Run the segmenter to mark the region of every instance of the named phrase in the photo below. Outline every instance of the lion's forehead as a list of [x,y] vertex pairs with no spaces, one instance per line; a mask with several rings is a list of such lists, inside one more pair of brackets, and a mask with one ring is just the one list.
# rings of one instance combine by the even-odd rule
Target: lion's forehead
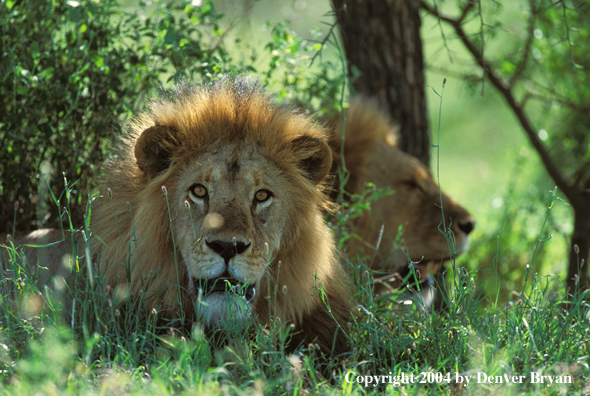
[[276,168],[272,162],[267,159],[256,145],[252,144],[248,144],[243,147],[240,145],[229,145],[221,147],[196,155],[185,160],[187,164],[187,171],[185,174],[197,177],[204,177],[206,181],[214,181],[233,180],[239,178],[239,182],[243,184],[248,182],[252,183],[260,180],[271,168]]
[[372,210],[389,219],[389,224],[402,224],[408,229],[410,224],[415,228],[432,228],[437,234],[441,216],[441,197],[444,210],[447,215],[452,215],[456,221],[470,216],[466,210],[441,190],[426,167],[416,158],[396,148],[378,143],[373,147],[369,158],[365,177],[367,181],[372,181],[379,187],[388,186],[395,190],[394,194],[375,203]]

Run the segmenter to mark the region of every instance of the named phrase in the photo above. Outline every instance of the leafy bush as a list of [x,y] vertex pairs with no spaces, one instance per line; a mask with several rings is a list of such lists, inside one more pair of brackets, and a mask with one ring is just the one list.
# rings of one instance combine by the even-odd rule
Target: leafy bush
[[144,105],[145,99],[154,95],[155,90],[165,77],[169,80],[183,76],[196,79],[231,70],[229,57],[222,45],[222,32],[218,23],[219,17],[209,1],[197,8],[186,2],[163,1],[149,17],[141,18],[138,14],[121,12],[113,0],[93,1],[8,0],[0,4],[0,31],[2,54],[0,61],[2,111],[0,117],[0,232],[22,231],[61,224],[64,203],[48,205],[52,200],[60,200],[66,179],[78,203],[66,209],[79,224],[85,208],[86,196],[92,188],[97,165],[103,159],[112,136],[119,132],[120,121]]
[[[264,83],[276,89],[278,98],[284,98],[303,107],[313,108],[315,112],[325,116],[341,110],[343,96],[346,92],[345,77],[346,69],[338,57],[334,60],[324,53],[327,48],[339,47],[334,40],[333,25],[327,35],[319,30],[312,30],[313,41],[308,41],[299,36],[283,22],[273,26],[267,23],[266,30],[271,34],[271,39],[265,47],[270,57],[268,69],[264,73],[265,78]],[[332,44],[328,47],[324,44]],[[340,53],[340,58],[344,55]]]

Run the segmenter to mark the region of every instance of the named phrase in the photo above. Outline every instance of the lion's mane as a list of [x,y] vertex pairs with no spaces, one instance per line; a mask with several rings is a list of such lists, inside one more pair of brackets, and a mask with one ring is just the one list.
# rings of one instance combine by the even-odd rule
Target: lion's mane
[[[322,213],[329,204],[323,191],[322,172],[325,165],[314,153],[315,142],[328,142],[327,132],[313,120],[287,107],[274,105],[271,97],[255,82],[247,78],[228,78],[203,88],[183,84],[163,98],[152,103],[149,110],[134,121],[117,154],[105,165],[100,198],[96,199],[92,208],[91,229],[94,234],[93,251],[99,252],[98,263],[110,287],[129,286],[132,294],[148,293],[147,308],[156,308],[160,316],[169,317],[183,315],[189,319],[195,318],[195,295],[189,292],[189,277],[177,245],[181,238],[171,227],[171,217],[177,216],[172,188],[185,169],[184,164],[200,154],[227,144],[255,142],[264,158],[275,164],[296,188],[288,193],[296,211],[284,214],[288,224],[280,242],[280,251],[272,260],[257,292],[266,297],[278,290],[271,307],[267,298],[259,298],[252,310],[262,324],[267,323],[271,314],[296,325],[294,341],[316,342],[326,351],[331,350],[336,333],[336,351],[342,351],[346,344],[342,329],[350,313],[345,277],[338,261],[331,232],[323,220]],[[150,157],[140,164],[136,146],[144,130],[163,125],[175,132],[156,141],[143,142]],[[331,312],[317,294],[320,284]]]

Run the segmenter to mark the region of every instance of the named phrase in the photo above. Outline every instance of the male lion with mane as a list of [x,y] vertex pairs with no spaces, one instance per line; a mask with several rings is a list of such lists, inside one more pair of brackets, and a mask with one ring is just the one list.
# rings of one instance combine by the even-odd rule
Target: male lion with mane
[[109,286],[129,285],[133,295],[148,291],[155,297],[147,308],[156,308],[160,317],[175,318],[182,314],[192,320],[201,317],[210,330],[225,320],[247,320],[251,314],[265,325],[273,315],[295,325],[291,348],[304,341],[317,343],[323,352],[341,353],[347,349],[347,337],[343,331],[350,314],[346,277],[337,258],[333,237],[322,216],[330,204],[324,193],[324,180],[331,167],[332,154],[328,144],[328,132],[308,117],[288,107],[273,104],[272,99],[257,83],[245,77],[223,79],[203,89],[181,84],[168,96],[151,104],[150,110],[135,120],[119,154],[105,164],[105,177],[101,184],[104,196],[96,199],[92,207],[91,226],[93,255]]
[[[432,293],[433,276],[440,276],[439,271],[442,263],[465,252],[469,244],[469,236],[475,225],[475,220],[464,208],[439,189],[426,166],[416,158],[401,151],[396,144],[396,131],[390,120],[369,99],[353,98],[345,112],[344,160],[350,175],[344,190],[350,194],[361,194],[369,181],[378,188],[389,187],[395,192],[371,204],[371,209],[354,221],[354,231],[361,239],[351,238],[347,247],[353,255],[359,248],[372,257],[370,264],[372,269],[385,275],[375,283],[375,294],[381,294],[399,286],[399,280],[409,274],[408,258],[412,261],[417,272],[427,282],[422,286],[424,308],[428,310],[433,303],[435,308],[441,308],[442,301],[440,293]],[[327,123],[334,133],[331,143],[335,155],[335,164],[340,160],[342,119],[338,114]],[[444,212],[444,221],[441,210],[441,205]],[[442,233],[446,229],[447,237]]]

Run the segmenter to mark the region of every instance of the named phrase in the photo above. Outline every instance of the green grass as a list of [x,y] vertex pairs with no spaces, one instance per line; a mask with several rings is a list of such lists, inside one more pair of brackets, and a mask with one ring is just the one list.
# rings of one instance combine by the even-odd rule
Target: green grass
[[[94,271],[92,284],[80,273],[80,280],[87,286],[70,293],[38,289],[29,264],[18,247],[2,247],[10,257],[4,264],[5,269],[0,285],[2,291],[0,317],[0,394],[16,395],[39,394],[111,394],[154,395],[177,394],[375,394],[384,392],[410,394],[587,394],[590,390],[590,339],[589,304],[584,300],[585,294],[577,290],[567,302],[563,282],[554,276],[539,277],[530,269],[527,286],[513,291],[518,299],[508,303],[500,302],[496,295],[485,292],[485,285],[502,281],[498,273],[471,271],[452,263],[447,272],[451,288],[449,313],[423,316],[416,305],[408,305],[402,292],[388,300],[374,300],[370,291],[371,275],[362,259],[347,260],[344,264],[351,276],[358,310],[348,326],[352,342],[350,354],[341,357],[338,363],[317,357],[307,346],[290,356],[283,349],[290,327],[278,321],[263,329],[259,325],[227,323],[216,337],[206,337],[199,323],[177,330],[158,322],[156,313],[142,311],[141,303],[106,287],[98,272]],[[534,383],[531,376],[550,376],[572,382],[567,384]],[[365,386],[366,376],[391,376],[392,383]],[[476,383],[485,376],[495,379],[517,376],[518,383]],[[416,383],[396,383],[396,378],[403,375]],[[358,210],[365,204],[361,199],[350,211]],[[469,386],[456,380],[470,377]]]

